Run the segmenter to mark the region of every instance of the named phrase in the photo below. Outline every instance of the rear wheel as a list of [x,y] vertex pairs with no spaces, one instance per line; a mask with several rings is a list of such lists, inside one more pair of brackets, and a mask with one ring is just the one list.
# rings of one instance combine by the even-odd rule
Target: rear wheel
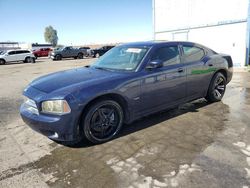
[[90,141],[93,143],[102,143],[107,141],[113,138],[118,133],[122,126],[123,122],[123,111],[120,105],[116,102],[112,100],[101,100],[103,101],[98,101],[91,106],[90,107],[83,118],[82,124],[82,128],[84,136]]
[[24,62],[27,63],[34,63],[34,59],[30,57],[26,57]]
[[4,59],[0,59],[0,65],[2,65],[6,64],[6,61]]
[[206,98],[209,102],[215,102],[219,101],[223,98],[226,88],[226,79],[224,75],[221,73],[219,72],[215,74],[211,81]]
[[35,59],[37,58],[31,58],[31,63],[35,63]]

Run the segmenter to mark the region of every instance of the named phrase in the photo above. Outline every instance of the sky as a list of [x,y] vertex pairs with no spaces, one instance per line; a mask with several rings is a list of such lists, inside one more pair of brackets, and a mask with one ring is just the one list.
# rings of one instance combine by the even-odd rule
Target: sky
[[41,0],[0,0],[1,23],[0,28],[0,42],[13,41],[11,42],[45,43],[44,36],[45,27],[50,25],[57,30],[59,40],[58,44],[66,45],[99,44],[119,42],[126,42],[147,40],[151,40],[153,35],[152,16],[152,0]]

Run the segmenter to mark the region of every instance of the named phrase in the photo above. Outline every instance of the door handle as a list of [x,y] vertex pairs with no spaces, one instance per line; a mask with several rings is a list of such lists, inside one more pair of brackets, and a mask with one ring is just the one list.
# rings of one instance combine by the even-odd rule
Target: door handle
[[178,71],[179,73],[184,72],[183,68],[179,68]]

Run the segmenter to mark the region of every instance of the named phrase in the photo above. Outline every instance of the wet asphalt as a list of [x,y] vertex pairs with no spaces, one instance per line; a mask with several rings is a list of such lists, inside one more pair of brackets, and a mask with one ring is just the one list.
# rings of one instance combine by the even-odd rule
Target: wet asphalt
[[125,125],[119,135],[111,141],[100,145],[94,145],[85,141],[74,147],[69,147],[56,143],[33,131],[23,123],[18,113],[18,109],[23,100],[21,93],[25,86],[36,77],[53,72],[83,66],[92,62],[92,59],[78,60],[66,60],[53,62],[44,58],[39,60],[36,64],[15,64],[0,66],[1,87],[0,94],[0,187],[91,187],[95,188],[104,187],[184,187],[191,188],[206,187],[245,188],[250,187],[250,72],[235,72],[232,81],[228,86],[224,97],[221,102],[209,104],[203,98],[180,106],[175,109],[154,114],[139,120],[129,125]]

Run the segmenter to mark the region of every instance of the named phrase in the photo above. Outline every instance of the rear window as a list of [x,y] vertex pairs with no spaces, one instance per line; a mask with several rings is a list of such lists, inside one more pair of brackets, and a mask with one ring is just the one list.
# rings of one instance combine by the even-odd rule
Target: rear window
[[193,62],[201,60],[205,55],[205,53],[203,49],[195,46],[187,46],[183,45],[183,52],[185,57],[185,61],[186,63],[189,62]]

